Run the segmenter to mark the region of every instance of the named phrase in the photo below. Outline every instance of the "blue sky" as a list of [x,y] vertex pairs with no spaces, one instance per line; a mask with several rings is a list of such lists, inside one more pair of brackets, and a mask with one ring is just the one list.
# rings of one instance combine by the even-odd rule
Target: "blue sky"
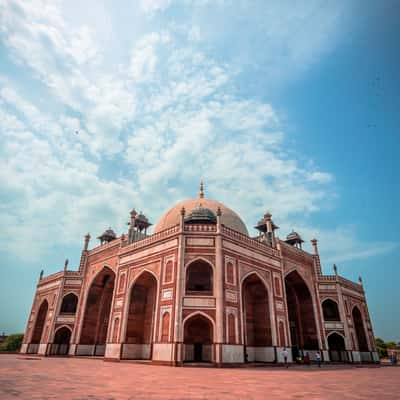
[[15,2],[0,0],[0,206],[1,236],[0,331],[12,332],[24,330],[40,269],[49,274],[60,270],[68,257],[72,268],[77,268],[84,235],[89,231],[94,238],[110,225],[119,233],[125,231],[131,207],[142,211],[155,223],[163,211],[181,199],[196,197],[200,176],[206,182],[206,195],[226,203],[241,215],[249,228],[269,209],[280,228],[281,239],[294,227],[308,243],[314,235],[318,238],[324,272],[331,273],[334,262],[343,276],[355,280],[362,275],[376,336],[400,341],[398,240],[400,188],[398,176],[400,106],[398,28],[399,8],[395,1],[374,2],[364,1],[235,1],[145,0],[132,2],[88,1]]

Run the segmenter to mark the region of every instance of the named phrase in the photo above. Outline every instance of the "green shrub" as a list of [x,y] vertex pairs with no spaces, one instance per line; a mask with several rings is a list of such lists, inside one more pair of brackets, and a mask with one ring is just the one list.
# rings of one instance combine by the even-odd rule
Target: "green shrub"
[[18,351],[20,348],[23,340],[24,334],[13,334],[8,336],[4,342],[0,345],[0,351]]

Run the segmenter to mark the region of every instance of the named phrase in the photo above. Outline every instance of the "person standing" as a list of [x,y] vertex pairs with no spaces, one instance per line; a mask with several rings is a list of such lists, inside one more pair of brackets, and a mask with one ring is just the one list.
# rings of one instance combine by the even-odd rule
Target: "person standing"
[[285,347],[282,352],[282,356],[284,360],[284,364],[286,367],[287,369],[289,365],[288,364],[288,352],[286,348],[287,347]]
[[317,365],[318,363],[318,368],[321,368],[321,353],[318,351],[317,351],[316,355]]

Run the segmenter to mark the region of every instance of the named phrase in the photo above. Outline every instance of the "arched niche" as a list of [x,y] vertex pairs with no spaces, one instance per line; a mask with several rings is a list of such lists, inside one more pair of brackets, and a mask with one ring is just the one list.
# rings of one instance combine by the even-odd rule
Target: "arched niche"
[[197,259],[190,263],[186,268],[186,294],[191,295],[204,295],[213,296],[213,268],[209,263],[202,259]]
[[184,361],[209,362],[213,361],[213,336],[214,332],[213,325],[209,318],[202,314],[198,313],[185,320],[184,325]]
[[322,307],[324,319],[326,321],[341,321],[340,316],[338,304],[333,300],[328,298],[322,302]]
[[60,313],[67,314],[75,314],[77,309],[78,299],[77,295],[73,293],[69,293],[63,297],[62,304],[61,303]]

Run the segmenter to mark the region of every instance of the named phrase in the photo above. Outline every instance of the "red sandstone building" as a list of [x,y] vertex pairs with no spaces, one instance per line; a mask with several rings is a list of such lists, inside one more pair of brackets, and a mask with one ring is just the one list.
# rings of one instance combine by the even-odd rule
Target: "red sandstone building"
[[172,365],[193,361],[211,362],[218,366],[248,362],[282,362],[283,347],[291,348],[290,360],[307,351],[313,360],[318,350],[326,361],[367,362],[378,361],[373,332],[361,279],[359,284],[340,277],[335,269],[335,275],[322,275],[316,239],[312,239],[313,255],[302,249],[302,238],[293,231],[284,242],[275,236],[276,226],[268,212],[257,225],[258,237],[250,237],[244,223],[236,213],[219,202],[204,198],[202,186],[199,198],[181,202],[165,213],[157,223],[152,234],[147,236],[148,219],[132,210],[129,232],[118,237],[110,228],[100,236],[100,245],[89,250],[90,235],[86,235],[78,271],[65,270],[46,277],[40,276],[21,352],[45,355],[96,356],[112,359],[145,359]]

